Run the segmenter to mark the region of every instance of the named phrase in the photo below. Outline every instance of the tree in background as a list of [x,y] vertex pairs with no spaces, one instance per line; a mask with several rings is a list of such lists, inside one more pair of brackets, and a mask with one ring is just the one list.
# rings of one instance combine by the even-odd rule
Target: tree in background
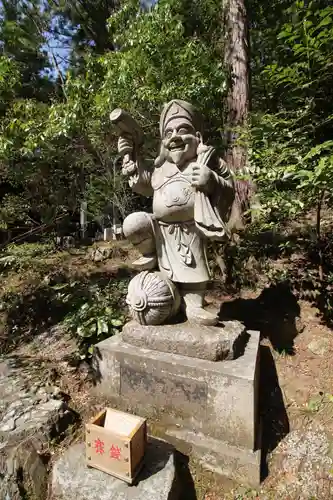
[[[68,17],[68,11],[60,12],[60,3],[52,16],[51,8],[46,10],[50,20],[48,30],[55,30],[58,37],[63,24],[66,36],[72,31],[73,35],[69,59],[72,63],[65,74],[59,70],[60,80],[56,82],[61,91],[54,94],[45,106],[37,106],[34,100],[13,101],[11,111],[2,125],[2,145],[0,153],[4,163],[14,176],[12,158],[17,157],[23,168],[15,169],[15,176],[20,172],[20,188],[25,190],[27,206],[45,222],[67,211],[73,211],[82,198],[89,200],[92,207],[99,210],[114,201],[119,211],[124,214],[137,203],[122,185],[120,175],[112,176],[116,150],[116,139],[110,126],[109,113],[114,107],[123,106],[138,119],[146,131],[148,147],[145,152],[148,161],[155,156],[157,144],[155,133],[161,107],[169,98],[180,97],[195,102],[209,119],[208,125],[214,133],[217,146],[222,147],[223,96],[226,92],[226,79],[220,52],[212,41],[220,37],[220,28],[216,22],[218,5],[213,2],[190,2],[183,0],[161,0],[153,9],[141,9],[139,1],[127,0],[113,13],[114,4],[109,3],[107,13],[104,6],[99,15],[103,21],[108,13],[113,12],[108,22],[109,37],[107,44],[95,38],[88,13],[89,2],[85,3],[87,17],[81,17],[80,29],[86,38],[84,44],[87,48],[84,54],[80,53],[81,42],[77,42],[79,34],[78,25],[70,24],[79,21]],[[40,33],[47,31],[43,17],[34,19]],[[49,80],[54,83],[54,74],[58,68],[54,65]],[[78,53],[81,57],[78,69]]]
[[[102,155],[96,149],[85,130],[86,115],[69,130],[66,123],[71,121],[71,104],[77,99],[77,108],[84,105],[80,94],[75,96],[75,83],[71,86],[74,94],[67,90],[67,83],[78,69],[77,60],[82,59],[81,71],[85,72],[85,63],[80,54],[80,39],[79,18],[71,20],[67,7],[53,1],[35,0],[29,3],[12,0],[6,0],[3,4],[0,23],[0,42],[2,51],[0,69],[1,92],[0,103],[3,116],[0,126],[0,148],[1,176],[0,192],[1,200],[0,217],[3,228],[11,226],[29,229],[41,224],[50,224],[60,216],[75,214],[93,173],[97,176],[104,167]],[[59,108],[69,110],[62,131],[53,129],[54,135],[48,135],[51,128],[49,121]],[[86,14],[86,28],[81,18],[81,29],[85,28],[89,34],[91,20]],[[110,11],[100,13],[105,25]],[[91,46],[92,42],[87,41],[87,47]],[[101,143],[104,138],[100,131]]]
[[[333,8],[330,2],[322,0],[304,1],[298,0],[291,3],[280,12],[281,5],[275,5],[279,12],[278,22],[273,25],[271,15],[260,11],[269,27],[263,34],[268,38],[259,42],[256,31],[260,24],[260,15],[253,31],[255,43],[262,46],[262,58],[267,64],[259,71],[260,58],[255,59],[256,71],[254,102],[250,135],[251,161],[253,172],[256,178],[262,203],[261,214],[265,223],[275,227],[287,220],[313,208],[316,210],[316,253],[318,261],[318,274],[320,285],[327,291],[332,280],[332,272],[324,260],[321,224],[322,209],[325,204],[332,206],[333,179],[332,175],[333,161],[333,70]],[[325,301],[328,308],[332,308],[332,297],[326,297]],[[270,55],[264,47],[266,41],[271,50]],[[312,286],[316,279],[311,276]]]
[[40,10],[41,4],[37,1],[27,3],[14,0],[4,0],[2,4],[0,24],[0,44],[1,48],[0,65],[0,78],[2,83],[0,87],[1,99],[1,134],[0,177],[1,181],[0,192],[2,201],[0,210],[2,226],[13,221],[18,225],[25,225],[28,219],[29,199],[26,199],[26,185],[36,184],[32,178],[33,164],[19,152],[22,136],[24,129],[30,127],[39,112],[46,109],[52,97],[56,92],[56,84],[49,79],[50,64],[47,52],[44,46],[45,38],[34,21],[37,16],[41,18],[46,22],[46,15]]
[[225,44],[223,48],[225,67],[228,73],[228,91],[226,102],[225,136],[226,140],[225,160],[231,169],[236,175],[236,199],[234,205],[232,217],[236,228],[240,229],[244,227],[243,213],[249,209],[250,201],[254,190],[253,185],[249,180],[239,179],[247,170],[247,146],[241,143],[241,138],[247,125],[250,107],[250,74],[249,70],[250,58],[247,9],[244,0],[228,0],[223,7],[223,19],[222,24],[225,30]]
[[61,0],[59,2],[49,1],[48,3],[52,12],[53,24],[53,31],[54,35],[59,37],[60,44],[67,47],[69,52],[67,62],[68,68],[71,72],[84,70],[85,64],[85,54],[90,53],[100,55],[109,50],[113,51],[115,47],[112,34],[108,28],[108,21],[110,17],[119,7],[120,2],[116,0],[77,0],[73,1]]
[[[259,72],[259,60],[255,60],[256,68],[255,83],[254,88],[251,139],[251,162],[260,187],[265,213],[281,217],[296,213],[320,200],[324,191],[329,202],[331,194],[332,142],[333,95],[332,91],[333,37],[333,9],[327,1],[320,0],[309,2],[299,1],[293,2],[280,14],[279,23],[266,32],[268,37],[267,44],[273,46],[272,37],[275,41],[275,48],[270,57],[268,53],[263,52],[263,57],[266,64]],[[263,39],[260,44],[266,45]]]
[[[124,107],[140,122],[146,133],[145,159],[153,161],[157,146],[156,127],[162,104],[174,97],[187,99],[197,105],[207,118],[206,128],[210,130],[216,147],[222,152],[226,145],[225,130],[229,132],[226,153],[229,164],[238,171],[251,166],[261,199],[261,213],[265,217],[281,217],[297,213],[309,204],[318,203],[323,192],[327,201],[330,196],[332,89],[332,7],[323,0],[306,1],[274,0],[268,4],[255,0],[229,0],[221,14],[221,2],[216,0],[160,0],[154,7],[143,8],[138,0],[79,2],[35,0],[29,3],[7,0],[3,4],[0,26],[0,104],[2,116],[0,135],[1,222],[22,223],[36,224],[53,220],[60,215],[75,213],[82,198],[98,213],[114,202],[122,215],[133,208],[133,204],[146,203],[133,198],[113,169],[116,159],[116,140],[109,122],[109,113],[116,106]],[[252,110],[249,115],[249,49],[247,26],[250,30],[251,52]],[[238,181],[240,201],[246,200],[248,184]],[[233,141],[245,135],[248,143]]]
[[226,103],[226,128],[227,140],[226,161],[233,171],[244,170],[247,159],[247,155],[245,146],[238,143],[236,138],[242,133],[242,128],[246,125],[249,114],[250,102],[249,48],[248,25],[248,21],[246,8],[244,0],[228,0],[225,6],[225,15],[226,39],[224,51],[225,63],[227,69],[229,73],[229,88]]
[[18,0],[3,0],[2,4],[0,24],[0,40],[1,54],[6,57],[14,61],[19,72],[19,78],[17,83],[16,92],[17,97],[24,98],[32,98],[42,101],[48,100],[50,93],[54,88],[47,75],[51,67],[47,51],[45,47],[45,37],[36,23],[37,17],[43,25],[47,25],[49,21],[47,13],[42,10],[42,2],[39,0],[34,0],[31,2],[22,2]]

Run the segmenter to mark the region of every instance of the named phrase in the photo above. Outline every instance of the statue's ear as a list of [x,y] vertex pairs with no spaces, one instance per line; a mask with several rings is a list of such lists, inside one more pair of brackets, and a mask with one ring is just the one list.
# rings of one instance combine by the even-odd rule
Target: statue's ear
[[166,159],[166,154],[165,149],[163,145],[163,143],[161,143],[159,155],[156,159],[155,158],[154,165],[157,169],[158,168],[162,166]]
[[199,140],[199,144],[203,144],[203,137],[201,133],[197,131],[196,134],[196,136]]

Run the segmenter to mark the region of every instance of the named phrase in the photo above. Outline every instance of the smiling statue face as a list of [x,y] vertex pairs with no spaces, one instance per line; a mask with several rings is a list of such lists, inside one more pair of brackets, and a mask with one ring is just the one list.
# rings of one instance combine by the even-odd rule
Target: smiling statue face
[[164,148],[166,152],[166,159],[171,162],[181,167],[190,161],[196,158],[198,145],[200,141],[198,132],[196,133],[191,123],[183,118],[174,118],[168,122],[165,128],[163,138],[162,140]]

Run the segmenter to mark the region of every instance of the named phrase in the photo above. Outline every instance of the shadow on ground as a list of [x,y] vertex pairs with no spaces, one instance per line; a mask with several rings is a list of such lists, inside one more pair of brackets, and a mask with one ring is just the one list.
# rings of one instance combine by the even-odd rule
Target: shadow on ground
[[176,466],[178,477],[178,482],[180,486],[180,498],[183,500],[197,500],[197,496],[193,479],[189,466],[189,458],[185,455],[177,451],[176,454]]
[[[248,330],[259,330],[262,337],[269,339],[271,344],[276,351],[291,355],[295,355],[294,340],[298,333],[296,321],[300,314],[300,308],[296,298],[287,284],[277,284],[263,290],[261,294],[255,299],[244,299],[240,298],[221,304],[220,315],[220,320],[237,320],[242,322]],[[268,346],[260,346],[260,371],[259,394],[259,409],[261,428],[261,443],[257,443],[262,451],[261,476],[263,480],[268,474],[268,455],[276,448],[279,443],[289,432],[289,421],[284,402],[272,353]]]
[[134,483],[134,487],[142,481],[149,479],[152,476],[160,472],[166,466],[172,454],[174,453],[175,467],[176,474],[168,498],[180,498],[183,500],[197,500],[197,497],[193,480],[189,467],[189,458],[175,450],[173,446],[165,441],[149,436],[146,454],[146,463],[139,474],[136,481]]
[[282,392],[280,386],[274,360],[269,346],[260,346],[260,374],[259,397],[259,411],[261,426],[261,448],[262,452],[261,475],[262,480],[266,478],[269,472],[267,459],[269,454],[276,448],[279,443],[290,431],[289,421],[283,398]]
[[234,300],[222,303],[219,316],[221,321],[230,320],[237,320],[243,323],[248,330],[260,330],[261,336],[269,339],[274,349],[279,352],[284,352],[290,355],[295,355],[294,344],[294,340],[298,333],[296,321],[300,313],[300,308],[296,298],[287,284],[277,284],[263,290],[261,294],[255,299],[250,299],[238,298]]

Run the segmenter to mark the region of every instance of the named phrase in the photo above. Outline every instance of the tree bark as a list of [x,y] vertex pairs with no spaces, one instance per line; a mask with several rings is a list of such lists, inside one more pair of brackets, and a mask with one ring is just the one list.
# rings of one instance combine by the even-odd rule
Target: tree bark
[[246,124],[250,106],[249,60],[249,43],[247,14],[245,4],[245,0],[228,0],[225,9],[226,42],[225,45],[225,63],[229,73],[229,92],[227,98],[227,143],[226,160],[228,164],[233,171],[243,170],[246,164],[246,148],[236,142],[240,131]]
[[[227,146],[225,154],[225,160],[232,171],[240,173],[246,171],[247,155],[247,148],[239,142],[239,137],[242,130],[246,125],[250,108],[250,79],[248,18],[245,4],[245,0],[226,0],[224,7],[225,45],[224,60],[229,76],[229,90],[226,102],[226,132]],[[254,185],[249,181],[235,179],[236,197],[232,211],[231,224],[235,229],[244,229],[244,212],[250,208],[250,199],[254,191]]]

